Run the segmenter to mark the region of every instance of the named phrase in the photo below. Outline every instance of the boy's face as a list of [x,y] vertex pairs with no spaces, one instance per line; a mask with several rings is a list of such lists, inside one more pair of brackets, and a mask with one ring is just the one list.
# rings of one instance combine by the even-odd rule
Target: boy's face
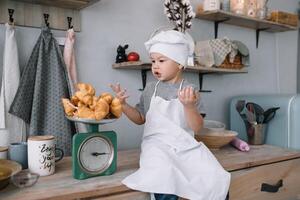
[[152,64],[152,72],[155,77],[159,80],[164,81],[176,82],[176,80],[179,76],[181,73],[181,67],[183,67],[171,59],[159,53],[152,53],[151,52],[150,57]]

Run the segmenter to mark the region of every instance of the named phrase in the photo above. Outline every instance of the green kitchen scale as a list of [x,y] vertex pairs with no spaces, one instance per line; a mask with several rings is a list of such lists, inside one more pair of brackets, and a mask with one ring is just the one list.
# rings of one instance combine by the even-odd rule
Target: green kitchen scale
[[104,119],[100,121],[88,119],[84,119],[69,117],[67,117],[69,120],[86,124],[88,131],[85,133],[78,133],[73,136],[72,155],[72,174],[74,178],[80,180],[85,179],[96,176],[104,176],[113,174],[116,170],[117,166],[117,134],[113,131],[99,131],[100,125],[114,122],[117,119]]

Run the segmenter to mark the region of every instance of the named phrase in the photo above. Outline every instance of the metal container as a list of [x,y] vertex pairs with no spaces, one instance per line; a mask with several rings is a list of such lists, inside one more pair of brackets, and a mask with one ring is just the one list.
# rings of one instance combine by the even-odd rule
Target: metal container
[[265,144],[266,133],[267,125],[267,124],[247,123],[246,124],[246,128],[248,140],[248,143],[252,145],[260,145]]

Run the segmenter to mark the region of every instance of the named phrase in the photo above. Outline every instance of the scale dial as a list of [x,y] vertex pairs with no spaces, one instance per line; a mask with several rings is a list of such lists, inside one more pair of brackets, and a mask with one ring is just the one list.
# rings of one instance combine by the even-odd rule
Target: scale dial
[[98,174],[105,171],[111,164],[113,160],[114,156],[114,149],[113,145],[110,140],[109,141],[106,137],[100,136],[90,136],[92,137],[87,137],[81,144],[79,148],[78,155],[79,164],[83,171],[93,174]]

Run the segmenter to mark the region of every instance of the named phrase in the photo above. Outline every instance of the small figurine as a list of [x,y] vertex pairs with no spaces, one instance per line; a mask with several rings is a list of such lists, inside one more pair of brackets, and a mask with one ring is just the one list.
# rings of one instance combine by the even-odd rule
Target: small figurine
[[126,44],[126,46],[125,44],[123,48],[120,44],[117,49],[116,63],[119,63],[127,61],[127,56],[125,52],[125,51],[128,47],[128,44]]

